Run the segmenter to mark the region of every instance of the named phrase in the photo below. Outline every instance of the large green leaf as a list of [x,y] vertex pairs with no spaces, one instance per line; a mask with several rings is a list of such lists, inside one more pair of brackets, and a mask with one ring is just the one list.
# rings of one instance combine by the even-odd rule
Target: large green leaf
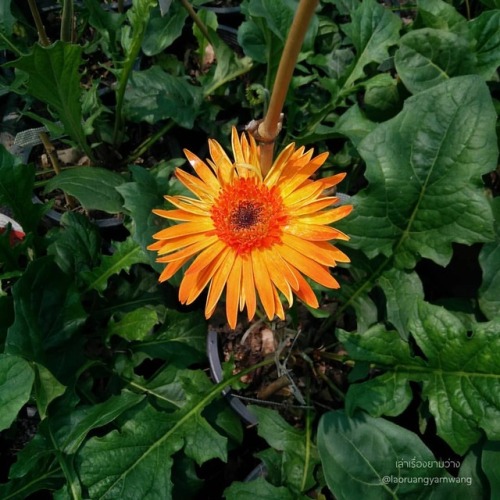
[[167,15],[161,15],[159,7],[154,8],[151,13],[151,19],[147,26],[142,45],[142,49],[147,56],[152,56],[164,51],[168,47],[181,35],[188,13],[181,3],[177,2],[171,2]]
[[429,28],[412,31],[401,38],[400,46],[395,55],[395,63],[397,72],[404,84],[410,92],[415,94],[443,82],[454,76],[476,73],[476,56],[471,50],[469,42],[461,35],[446,31]]
[[114,253],[109,256],[106,255],[102,257],[101,264],[97,267],[90,271],[82,273],[82,277],[87,285],[87,289],[94,289],[101,293],[106,289],[108,281],[110,277],[123,271],[129,272],[131,266],[138,263],[147,263],[147,259],[141,247],[130,237],[124,241],[116,243]]
[[55,261],[64,272],[69,275],[77,275],[81,272],[92,269],[97,263],[100,255],[101,245],[101,239],[96,225],[91,223],[88,217],[78,213],[66,212],[61,217],[60,226],[50,233],[51,244],[48,247],[47,251],[49,255],[53,255]]
[[256,415],[259,423],[257,430],[259,435],[264,438],[273,449],[280,452],[281,464],[281,478],[275,478],[288,486],[297,494],[304,492],[313,487],[315,483],[313,472],[318,463],[316,446],[312,443],[310,435],[305,431],[294,428],[281,417],[276,411],[257,406],[250,406],[250,411]]
[[500,469],[498,466],[500,459],[500,440],[495,442],[487,442],[483,448],[481,460],[482,468],[488,479],[491,491],[490,499],[495,500],[500,499]]
[[365,66],[371,63],[380,63],[389,57],[388,49],[399,41],[399,31],[401,27],[401,22],[400,18],[374,0],[364,0],[352,14],[351,19],[351,23],[342,25],[342,29],[350,38],[356,50],[356,59],[347,79],[344,84],[345,89],[351,86],[365,74],[364,70]]
[[9,64],[26,72],[30,76],[27,85],[29,94],[46,104],[55,113],[64,126],[65,131],[77,144],[84,151],[91,156],[93,156],[87,143],[82,123],[80,75],[79,68],[83,63],[81,45],[58,41],[46,48],[36,44],[32,52]]
[[490,206],[480,184],[482,175],[494,169],[497,155],[496,116],[488,89],[478,76],[467,76],[454,78],[408,99],[402,111],[393,119],[381,124],[361,142],[358,150],[366,162],[366,177],[369,182],[368,187],[352,198],[354,210],[350,216],[336,225],[352,237],[350,245],[361,249],[370,257],[381,254],[388,257],[394,254],[397,267],[412,268],[420,257],[425,257],[445,266],[452,256],[452,242],[469,244],[493,239],[493,221]]
[[195,120],[199,113],[202,100],[202,90],[189,83],[186,78],[170,75],[156,65],[146,70],[133,73],[125,96],[125,114],[132,121],[145,121],[152,124],[161,120],[172,119],[181,126],[187,128],[192,128]]
[[38,412],[42,420],[46,417],[49,404],[55,399],[63,394],[67,387],[60,383],[49,370],[42,365],[35,363],[34,367],[36,375],[33,391],[33,395],[36,402]]
[[43,205],[32,203],[35,175],[35,168],[31,165],[24,165],[14,156],[7,151],[2,144],[0,147],[0,205],[8,206],[12,210],[14,217],[20,224],[26,233],[35,229],[41,217],[46,209]]
[[353,359],[372,363],[383,369],[385,373],[366,382],[352,385],[347,394],[346,404],[350,412],[359,406],[375,417],[384,414],[396,415],[402,412],[411,401],[410,381],[422,382],[422,397],[429,401],[429,409],[436,422],[437,432],[457,453],[464,453],[471,445],[479,440],[483,430],[490,440],[500,440],[500,393],[497,389],[500,381],[500,340],[498,333],[500,326],[500,318],[487,323],[474,323],[469,330],[456,316],[442,308],[419,301],[416,313],[409,323],[409,330],[425,358],[411,354],[408,343],[400,339],[398,334],[376,326],[361,335],[355,333],[339,332],[339,338]]
[[487,79],[491,79],[500,65],[500,10],[494,11],[486,11],[470,22],[470,29],[476,40],[476,45],[475,50],[477,57],[477,72]]
[[129,417],[120,429],[111,432],[100,438],[93,438],[85,444],[80,454],[80,475],[84,484],[88,487],[91,497],[119,497],[125,499],[172,499],[172,479],[171,472],[173,461],[172,455],[183,448],[186,455],[200,464],[212,458],[226,459],[227,440],[216,432],[201,415],[203,408],[219,394],[220,388],[213,386],[203,372],[188,370],[180,377],[188,402],[180,409],[173,413],[159,412],[150,405],[129,413]]
[[255,480],[247,482],[233,482],[224,492],[224,498],[227,500],[253,500],[257,499],[262,500],[298,500],[298,497],[285,487],[274,486],[263,478],[259,478]]
[[4,354],[0,354],[0,431],[9,427],[15,419],[19,411],[29,398],[34,380],[34,372],[30,364],[21,357]]
[[141,307],[125,314],[122,318],[109,324],[107,330],[107,336],[110,337],[114,335],[117,335],[129,341],[138,340],[143,340],[150,336],[153,328],[158,322],[158,316],[155,310],[154,310],[149,307]]
[[492,199],[492,205],[495,218],[495,226],[496,238],[494,242],[486,244],[481,250],[479,257],[479,261],[482,271],[483,277],[481,286],[479,290],[479,304],[483,313],[485,314],[487,318],[492,319],[496,316],[500,316],[500,267],[498,264],[500,261],[500,198]]
[[64,274],[49,256],[32,262],[12,289],[15,312],[15,321],[8,331],[5,349],[6,353],[22,356],[28,360],[36,362],[46,367],[60,382],[65,383],[75,378],[77,369],[83,361],[83,340],[78,331],[87,317],[80,302],[80,295],[76,292],[71,278]]
[[[338,500],[350,500],[354,498],[362,498],[367,500],[404,499],[410,498],[419,499],[428,498],[433,488],[432,479],[438,482],[440,478],[451,477],[439,466],[432,453],[415,434],[393,423],[380,418],[376,419],[361,413],[348,416],[341,410],[325,413],[319,423],[317,437],[318,449],[327,485]],[[405,466],[413,461],[417,467]]]
[[55,176],[46,184],[44,191],[46,193],[59,189],[76,198],[86,210],[100,210],[112,214],[121,213],[123,201],[116,188],[121,185],[124,181],[123,177],[115,172],[98,167],[80,167],[75,169],[65,170]]

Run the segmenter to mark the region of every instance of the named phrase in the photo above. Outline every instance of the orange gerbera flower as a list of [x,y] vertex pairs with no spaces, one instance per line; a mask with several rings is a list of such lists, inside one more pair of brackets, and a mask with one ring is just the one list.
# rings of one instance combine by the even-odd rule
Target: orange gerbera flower
[[339,285],[328,270],[338,262],[349,262],[349,257],[327,241],[334,239],[348,240],[348,236],[328,225],[350,214],[352,206],[324,209],[338,202],[337,198],[323,195],[326,189],[339,183],[346,174],[340,174],[314,181],[309,178],[326,160],[328,152],[312,158],[313,151],[291,144],[284,149],[275,161],[267,175],[263,178],[259,157],[259,148],[252,136],[242,134],[240,139],[234,127],[232,136],[233,162],[215,140],[209,140],[210,158],[206,163],[189,151],[184,151],[196,175],[177,169],[175,173],[180,182],[194,194],[195,198],[180,196],[164,197],[177,209],[153,211],[159,216],[182,222],[156,233],[154,237],[157,241],[147,248],[158,252],[158,262],[167,264],[159,279],[163,281],[173,276],[185,263],[194,258],[184,276],[179,289],[179,300],[184,304],[192,303],[208,285],[208,292],[205,311],[207,319],[212,315],[225,287],[226,289],[226,312],[229,325],[235,329],[238,311],[246,306],[249,320],[254,317],[258,296],[269,319],[276,316],[284,320],[284,310],[278,291],[292,304],[294,294],[311,307],[318,308],[318,301],[304,275],[326,287],[338,289]]

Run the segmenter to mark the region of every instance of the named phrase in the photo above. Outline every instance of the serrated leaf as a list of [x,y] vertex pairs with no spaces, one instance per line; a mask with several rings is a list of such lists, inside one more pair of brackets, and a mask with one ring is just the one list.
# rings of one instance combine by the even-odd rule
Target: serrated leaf
[[282,481],[291,487],[296,494],[306,491],[315,485],[313,472],[318,463],[316,447],[312,442],[305,431],[294,428],[283,419],[276,411],[257,406],[249,406],[250,411],[256,415],[259,423],[257,430],[259,435],[264,438],[272,448],[281,452],[282,458]]
[[146,70],[138,72],[134,72],[130,79],[125,98],[124,112],[129,119],[136,122],[143,121],[153,124],[161,120],[171,119],[182,127],[192,128],[195,120],[199,113],[203,96],[200,88],[190,84],[185,78],[170,75],[156,65]]
[[107,332],[108,338],[114,335],[118,335],[126,340],[131,341],[137,340],[138,341],[143,340],[149,336],[150,336],[152,328],[158,323],[158,316],[155,310],[148,307],[143,307],[127,313],[121,318],[119,320],[108,325]]
[[100,210],[112,214],[121,213],[123,201],[116,188],[121,185],[124,181],[123,177],[115,172],[98,167],[81,167],[63,171],[49,180],[44,189],[45,194],[56,189],[61,189],[66,193],[76,198],[86,210]]
[[477,71],[486,79],[491,79],[500,65],[500,10],[488,11],[484,12],[474,19],[469,24],[470,30],[476,41],[475,51],[477,56]]
[[[351,411],[360,406],[374,416],[379,416],[390,409],[390,414],[394,415],[403,411],[411,399],[408,389],[410,381],[422,382],[422,397],[429,402],[430,411],[436,421],[437,433],[459,454],[463,453],[481,437],[483,430],[491,440],[498,440],[500,436],[500,395],[496,388],[500,380],[500,370],[497,356],[500,351],[500,340],[497,334],[500,326],[500,319],[486,323],[473,323],[471,331],[454,315],[443,308],[420,302],[415,315],[410,321],[409,329],[426,359],[411,354],[407,343],[400,339],[396,332],[387,332],[380,326],[376,326],[361,335],[340,331],[339,338],[353,359],[375,363],[387,373],[349,389],[346,400],[347,408]],[[394,393],[401,396],[394,401]]]
[[488,88],[478,76],[466,76],[454,78],[408,99],[402,111],[394,118],[378,126],[359,146],[359,151],[366,162],[367,169],[365,175],[369,182],[368,187],[352,198],[354,210],[350,217],[338,222],[338,227],[351,236],[350,245],[361,249],[371,258],[376,255],[396,256],[396,267],[412,269],[419,258],[426,257],[443,266],[449,262],[452,254],[452,242],[471,244],[475,242],[491,240],[493,236],[491,208],[479,184],[482,175],[494,169],[497,155],[496,118]]
[[100,254],[101,239],[97,227],[85,216],[81,214],[70,212],[65,212],[60,219],[61,226],[51,233],[50,238],[52,242],[47,249],[47,253],[54,256],[54,260],[63,271],[68,275],[73,274],[78,275],[81,271],[89,270],[96,265]]
[[109,256],[106,255],[102,257],[101,265],[89,272],[81,274],[86,283],[88,290],[94,289],[101,293],[106,289],[108,280],[110,277],[123,271],[129,272],[131,266],[140,263],[147,263],[147,259],[141,247],[130,237],[124,241],[116,243],[113,254]]
[[342,30],[349,36],[356,50],[356,58],[355,63],[347,79],[344,84],[344,88],[349,88],[358,80],[364,76],[364,67],[370,63],[380,63],[389,57],[388,49],[399,41],[399,31],[401,27],[401,22],[400,18],[374,0],[364,0],[352,14],[350,23],[341,26]]
[[15,312],[15,321],[8,331],[5,347],[6,353],[22,356],[27,360],[34,361],[46,367],[62,384],[73,380],[77,369],[83,361],[83,339],[78,333],[87,316],[80,303],[80,294],[76,291],[71,279],[60,270],[49,256],[32,261],[12,290]]
[[87,143],[82,124],[82,114],[80,102],[82,91],[80,85],[80,75],[79,68],[83,63],[81,45],[58,41],[48,47],[44,47],[38,44],[34,45],[31,53],[23,56],[7,65],[25,71],[29,76],[27,84],[28,93],[48,106],[55,112],[64,126],[65,131],[88,156],[92,157],[92,153]]
[[488,319],[492,319],[496,316],[500,316],[500,267],[498,264],[500,261],[500,198],[496,198],[492,200],[492,206],[495,218],[495,227],[496,237],[494,242],[484,245],[479,255],[479,263],[481,267],[483,276],[482,282],[479,291],[479,304],[482,311]]
[[395,64],[397,72],[404,84],[411,93],[415,94],[446,81],[451,77],[456,76],[476,73],[476,56],[471,50],[469,42],[463,37],[455,33],[429,28],[412,31],[401,38],[400,46],[395,55]]
[[23,165],[21,161],[7,151],[2,144],[0,147],[0,204],[8,207],[12,210],[14,217],[23,228],[25,232],[34,231],[39,221],[46,209],[43,205],[37,204],[33,204],[32,200],[35,177],[35,168],[31,165]]
[[380,418],[376,419],[360,412],[348,417],[342,410],[325,413],[319,423],[317,440],[319,453],[328,487],[338,500],[350,500],[354,498],[362,498],[368,500],[378,500],[406,498],[426,498],[432,490],[432,486],[424,483],[423,478],[449,477],[443,469],[435,466],[427,467],[398,467],[398,463],[437,463],[432,453],[415,434],[393,423]]
[[398,331],[402,338],[407,339],[409,334],[408,325],[410,318],[414,315],[416,306],[419,301],[424,299],[424,293],[422,284],[419,277],[416,273],[409,273],[394,268],[383,274],[378,280],[378,283],[383,290],[386,297],[387,319]]
[[162,52],[174,42],[181,34],[188,14],[186,9],[179,2],[173,2],[168,9],[168,15],[163,15],[160,11],[161,5],[151,11],[151,18],[147,26],[142,45],[143,52],[148,56],[153,56]]
[[204,373],[191,370],[187,370],[181,378],[188,402],[184,407],[173,413],[159,412],[149,405],[130,413],[128,419],[119,431],[113,431],[101,438],[93,438],[85,444],[80,454],[80,474],[83,482],[89,489],[91,497],[118,496],[125,499],[140,499],[172,498],[172,486],[171,471],[173,462],[172,455],[184,447],[186,455],[201,463],[212,458],[226,459],[227,440],[218,434],[201,415],[203,408],[219,394],[220,388],[213,386]]
[[29,363],[20,357],[6,354],[0,354],[0,431],[9,428],[20,410],[28,400],[30,396],[35,376],[32,368]]
[[297,496],[283,486],[275,486],[268,482],[263,478],[259,478],[249,482],[233,482],[224,492],[224,498],[227,500],[254,500],[257,498],[260,500],[297,500]]

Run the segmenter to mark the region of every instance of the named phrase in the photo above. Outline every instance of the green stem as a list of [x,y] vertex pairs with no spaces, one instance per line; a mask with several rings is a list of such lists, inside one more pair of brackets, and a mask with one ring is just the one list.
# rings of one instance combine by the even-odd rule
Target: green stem
[[10,49],[13,52],[18,56],[20,57],[24,55],[6,36],[2,33],[0,31],[0,38]]
[[39,37],[39,41],[42,46],[50,46],[50,41],[47,36],[40,14],[35,0],[28,0],[29,7],[34,20],[37,31]]
[[171,120],[170,120],[152,136],[148,138],[144,141],[131,153],[127,159],[127,163],[132,163],[145,153],[149,148],[161,138],[173,127],[175,123]]
[[182,5],[186,10],[193,21],[196,24],[200,31],[210,44],[213,45],[210,35],[206,26],[202,21],[188,1],[189,0],[180,0]]
[[73,0],[63,0],[62,18],[61,21],[60,37],[61,41],[72,43],[73,41],[73,27],[74,11]]
[[261,165],[264,177],[269,170],[272,164],[275,140],[280,130],[281,118],[282,111],[293,73],[308,27],[319,1],[320,0],[301,0],[289,31],[278,69],[272,92],[268,110],[264,119],[257,129],[256,138],[261,144]]

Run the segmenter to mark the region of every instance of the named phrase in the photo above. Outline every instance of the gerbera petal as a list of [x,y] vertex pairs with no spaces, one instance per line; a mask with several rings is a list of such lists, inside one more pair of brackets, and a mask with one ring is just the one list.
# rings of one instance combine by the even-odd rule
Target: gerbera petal
[[283,230],[288,233],[310,241],[326,241],[334,239],[349,240],[348,236],[334,228],[329,226],[319,225],[305,224],[295,221],[291,221]]
[[186,257],[190,257],[199,252],[203,250],[208,246],[213,245],[217,239],[216,235],[211,237],[200,239],[195,243],[169,255],[164,256],[157,259],[157,262],[161,263],[165,263],[173,261],[180,259],[185,259]]
[[242,147],[238,133],[236,127],[233,126],[231,133],[231,141],[234,159],[234,163],[246,163],[246,159],[244,156]]
[[[200,238],[199,234],[194,234],[192,235],[182,235],[176,238],[167,240],[160,240],[156,242],[148,247],[150,249],[158,250],[158,256],[164,255],[168,253],[173,252],[198,242]],[[153,248],[153,244],[157,246],[157,248]]]
[[200,179],[180,169],[176,169],[175,174],[179,181],[198,197],[202,200],[213,200],[215,194],[212,189]]
[[330,224],[339,220],[347,216],[352,210],[353,206],[351,205],[345,205],[326,211],[320,212],[314,215],[309,216],[300,218],[300,222],[310,224]]
[[241,259],[237,257],[231,270],[227,280],[226,297],[226,314],[229,324],[232,329],[236,329],[239,301],[239,296],[241,288],[242,276],[242,263]]
[[165,196],[165,199],[173,205],[178,208],[192,213],[201,215],[208,216],[209,210],[211,204],[206,202],[183,196]]
[[177,210],[170,210],[154,209],[153,213],[167,219],[183,221],[200,221],[207,217],[206,215],[194,214],[194,213],[179,209]]
[[275,314],[275,309],[273,287],[267,267],[262,257],[261,252],[257,250],[251,253],[255,284],[261,301],[265,311],[269,319],[272,320]]
[[346,174],[347,173],[340,173],[333,176],[328,177],[319,179],[319,183],[320,182],[324,185],[325,189],[332,187],[338,184],[345,178]]
[[213,229],[214,229],[213,223],[210,219],[206,219],[206,220],[198,222],[190,222],[178,224],[169,227],[160,231],[153,235],[153,238],[162,240],[176,238],[183,235],[205,233]]
[[319,304],[316,296],[314,292],[309,284],[304,278],[297,270],[293,270],[296,276],[296,278],[299,284],[298,288],[294,292],[302,301],[308,305],[313,308],[318,308]]
[[232,179],[233,168],[234,170],[233,164],[230,160],[226,153],[218,142],[214,140],[210,139],[209,142],[209,150],[213,161],[213,165],[216,167],[216,171],[218,179],[222,185],[229,184]]
[[168,264],[167,265],[160,275],[159,280],[159,282],[163,282],[171,278],[182,266],[188,259],[187,257],[186,259],[182,259],[172,262]]
[[215,256],[207,266],[196,273],[186,273],[181,283],[179,290],[179,299],[182,304],[191,304],[200,294],[205,288],[231,249],[227,248],[222,252]]
[[279,257],[270,249],[262,253],[262,257],[265,265],[269,273],[271,280],[274,284],[284,295],[290,305],[292,305],[293,301],[292,291],[289,279],[295,284],[296,282],[292,273],[287,269],[288,265],[280,266],[276,263],[279,261]]
[[227,282],[228,277],[234,264],[236,257],[236,252],[229,252],[226,259],[222,263],[215,273],[213,278],[210,284],[207,299],[205,310],[205,315],[208,319],[213,313],[217,303]]
[[244,301],[246,302],[247,308],[248,319],[252,320],[255,314],[256,308],[256,297],[254,275],[252,261],[251,257],[247,255],[241,258],[243,263],[242,270],[242,296]]
[[318,283],[329,288],[339,288],[339,284],[328,271],[326,267],[319,264],[313,260],[301,254],[293,248],[285,245],[276,245],[276,249],[284,259],[292,266],[299,270],[303,274],[309,277]]
[[[285,197],[292,192],[297,188],[315,172],[322,166],[328,156],[328,151],[317,156],[311,160],[306,163],[298,172],[293,173],[288,177],[286,178],[286,182],[284,187],[282,191],[282,196]],[[310,152],[312,155],[312,150]]]
[[284,308],[278,293],[276,289],[274,287],[273,290],[275,308],[275,315],[282,320],[286,319],[285,318]]
[[290,234],[283,234],[282,239],[284,244],[295,249],[300,253],[310,258],[323,265],[331,267],[335,266],[337,261],[337,257],[348,257],[338,250],[331,244],[325,241],[314,242],[308,241]]
[[274,162],[265,179],[265,183],[269,188],[277,183],[281,176],[283,171],[287,165],[287,163],[294,150],[295,143],[291,143],[282,151]]
[[186,273],[187,274],[191,273],[195,274],[199,272],[203,269],[209,266],[211,261],[222,252],[228,248],[223,242],[217,240],[212,246],[207,248],[200,253],[191,264]]
[[221,187],[219,182],[212,169],[204,162],[197,156],[186,149],[183,149],[184,153],[189,162],[197,174],[212,190],[217,191]]
[[299,188],[290,194],[286,197],[282,195],[284,203],[288,206],[291,206],[295,204],[304,204],[317,197],[325,190],[322,184],[317,182],[311,182],[304,186]]
[[318,212],[331,205],[337,202],[339,198],[333,197],[327,197],[313,200],[303,205],[299,205],[290,207],[290,213],[292,216],[309,215],[307,214]]

